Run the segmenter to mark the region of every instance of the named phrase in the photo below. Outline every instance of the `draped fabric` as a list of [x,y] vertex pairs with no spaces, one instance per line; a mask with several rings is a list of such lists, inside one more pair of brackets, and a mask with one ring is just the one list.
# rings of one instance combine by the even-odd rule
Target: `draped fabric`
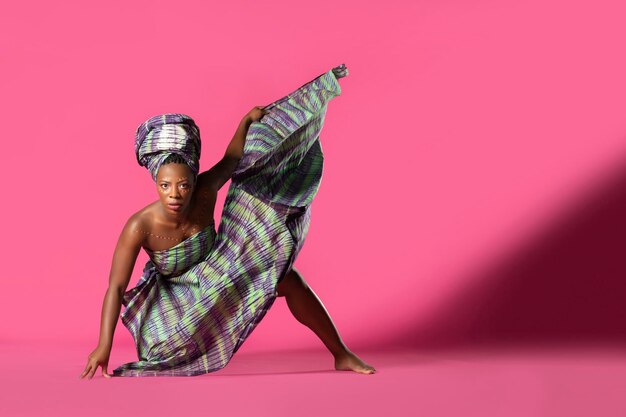
[[323,155],[319,137],[323,125],[328,102],[342,92],[334,73],[330,70],[266,107],[270,112],[249,127],[244,148],[244,154],[237,167],[228,190],[218,231],[213,224],[169,249],[154,252],[147,251],[150,258],[136,287],[126,292],[123,299],[124,311],[121,316],[122,321],[133,337],[136,345],[138,361],[124,364],[113,370],[113,376],[189,376],[209,373],[223,368],[262,319],[275,300],[277,285],[291,268],[303,245],[310,225],[311,204],[322,179]]
[[137,128],[135,138],[135,152],[138,164],[147,168],[156,183],[158,169],[168,156],[174,153],[183,157],[196,177],[199,171],[199,160],[201,152],[201,145],[199,129],[192,118],[188,115],[176,113],[167,113],[154,116],[145,121]]

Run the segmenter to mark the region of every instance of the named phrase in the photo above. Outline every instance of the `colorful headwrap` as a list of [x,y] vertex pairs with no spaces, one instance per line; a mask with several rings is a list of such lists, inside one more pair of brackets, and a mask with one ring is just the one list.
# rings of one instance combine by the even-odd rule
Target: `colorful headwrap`
[[158,169],[167,157],[173,153],[182,156],[193,172],[195,178],[199,171],[199,161],[201,150],[200,130],[192,118],[184,114],[172,113],[167,113],[154,116],[142,123],[136,130],[135,151],[139,165],[147,168],[150,172],[154,181],[156,182]]

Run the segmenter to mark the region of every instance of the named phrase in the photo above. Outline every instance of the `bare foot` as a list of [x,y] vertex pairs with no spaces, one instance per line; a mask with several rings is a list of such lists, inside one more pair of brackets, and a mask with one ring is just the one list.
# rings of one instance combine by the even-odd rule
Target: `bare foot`
[[355,354],[349,350],[343,354],[339,355],[335,358],[335,370],[351,370],[359,373],[368,374],[372,374],[376,372],[376,369],[362,360]]
[[342,78],[348,75],[349,73],[347,68],[344,63],[332,69],[333,73],[337,79]]

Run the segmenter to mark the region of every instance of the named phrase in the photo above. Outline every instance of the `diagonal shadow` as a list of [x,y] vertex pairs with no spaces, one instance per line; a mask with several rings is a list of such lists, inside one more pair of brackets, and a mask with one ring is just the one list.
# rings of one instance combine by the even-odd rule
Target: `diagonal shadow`
[[472,284],[450,300],[440,313],[426,323],[415,319],[410,331],[384,342],[382,346],[433,347],[462,347],[474,345],[512,346],[529,345],[626,345],[626,160],[619,164],[618,173],[594,190],[536,239],[512,255],[470,280]]

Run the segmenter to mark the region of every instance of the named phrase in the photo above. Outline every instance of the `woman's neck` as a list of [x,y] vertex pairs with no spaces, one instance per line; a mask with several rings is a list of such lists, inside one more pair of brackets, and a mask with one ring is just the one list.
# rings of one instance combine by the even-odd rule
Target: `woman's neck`
[[185,207],[185,209],[178,213],[173,213],[169,212],[164,208],[162,204],[160,204],[160,209],[159,211],[164,222],[173,224],[175,228],[179,228],[180,226],[189,223],[189,206]]

